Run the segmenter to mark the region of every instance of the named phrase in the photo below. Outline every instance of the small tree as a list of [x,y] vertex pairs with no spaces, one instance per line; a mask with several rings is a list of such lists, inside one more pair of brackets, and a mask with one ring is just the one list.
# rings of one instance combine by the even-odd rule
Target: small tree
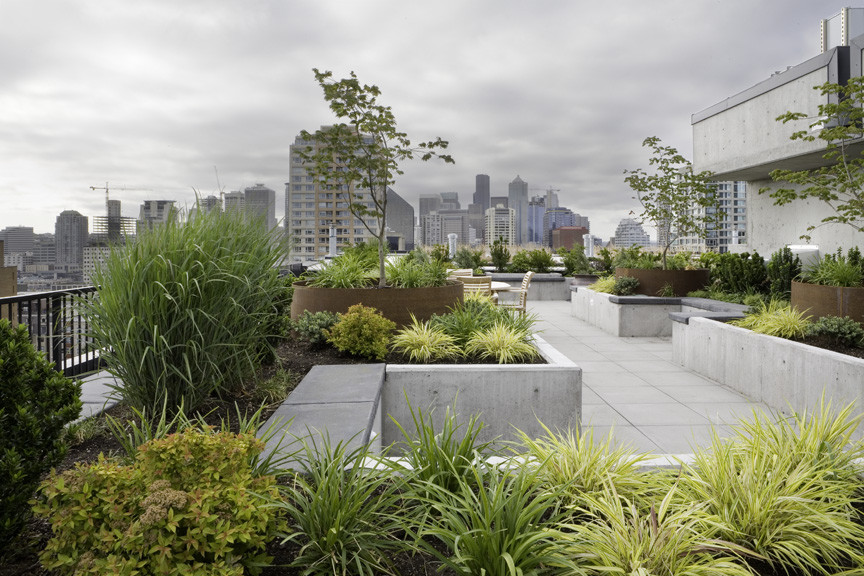
[[353,72],[345,79],[333,81],[331,72],[313,69],[316,80],[323,89],[325,99],[336,116],[346,122],[324,127],[313,133],[302,131],[300,136],[313,144],[298,153],[306,165],[307,171],[319,184],[335,191],[337,197],[347,200],[349,210],[378,241],[380,287],[386,287],[385,264],[387,189],[402,172],[399,168],[399,161],[413,158],[417,153],[424,162],[436,156],[447,163],[455,163],[451,156],[438,153],[435,149],[446,149],[449,143],[440,138],[413,147],[406,134],[397,130],[395,118],[390,107],[379,104],[377,100],[381,90],[376,86],[361,84]]
[[490,259],[497,272],[504,272],[510,259],[510,254],[509,250],[504,242],[503,237],[500,237],[494,241],[490,249]]
[[625,170],[625,180],[637,194],[636,199],[644,206],[640,218],[654,223],[658,229],[668,226],[670,233],[662,245],[662,268],[667,270],[667,253],[675,238],[681,236],[695,236],[705,239],[708,226],[717,223],[718,214],[716,192],[710,180],[712,173],[708,171],[694,172],[691,164],[674,147],[662,146],[659,137],[648,137],[642,143],[643,147],[650,147],[653,152],[648,164],[654,167],[654,172],[649,174],[641,169]]
[[[807,228],[808,233],[822,225],[835,223],[849,225],[858,231],[864,231],[864,156],[853,154],[850,146],[864,138],[864,76],[851,79],[844,85],[829,82],[813,88],[828,96],[828,102],[818,105],[818,118],[809,125],[810,130],[802,130],[793,133],[789,139],[810,142],[821,140],[827,144],[823,158],[829,162],[827,166],[806,170],[773,170],[770,175],[774,181],[798,185],[800,189],[782,188],[771,192],[770,196],[778,206],[787,204],[797,199],[813,198],[828,205],[833,213]],[[799,112],[786,112],[775,120],[785,123],[808,118],[807,114]],[[809,241],[809,233],[800,237]],[[770,190],[762,187],[760,194]]]

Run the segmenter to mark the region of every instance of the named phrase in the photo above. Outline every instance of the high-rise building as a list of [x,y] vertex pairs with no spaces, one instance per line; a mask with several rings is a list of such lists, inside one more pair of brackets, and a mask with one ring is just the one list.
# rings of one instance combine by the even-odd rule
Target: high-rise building
[[[17,268],[13,266],[4,266],[0,266],[0,297],[5,297],[17,295]],[[8,310],[3,310],[11,316],[16,312],[15,304],[11,306]],[[3,240],[0,240],[0,254],[4,253],[4,244]]]
[[66,271],[80,271],[83,265],[83,252],[88,239],[88,228],[89,222],[87,217],[74,210],[65,210],[57,218],[55,224],[56,266],[60,269]]
[[399,195],[391,188],[387,188],[387,228],[398,236],[404,239],[404,250],[413,250],[414,246],[414,209],[412,205]]
[[550,187],[547,191],[545,198],[545,204],[547,209],[553,209],[559,207],[559,201],[558,196],[555,190]]
[[506,208],[510,207],[509,204],[509,200],[507,196],[490,196],[490,208],[495,207],[502,206]]
[[[742,181],[723,181],[714,184],[716,192],[717,208],[695,207],[691,212],[700,219],[707,217],[709,221],[703,235],[683,236],[675,237],[673,245],[675,249],[701,253],[708,251],[721,253],[728,252],[731,246],[739,244],[746,244],[746,227],[747,215],[746,182]],[[660,244],[665,245],[660,237]]]
[[490,177],[485,174],[478,174],[475,178],[475,191],[473,197],[473,204],[476,204],[480,206],[483,213],[490,207]]
[[273,229],[277,225],[275,213],[275,191],[267,187],[260,183],[256,183],[255,186],[245,188],[243,193],[244,197],[244,213],[254,218],[259,218],[264,221],[268,229]]
[[47,264],[54,265],[56,261],[56,248],[55,237],[53,233],[43,233],[35,235],[34,239],[33,256],[33,263],[38,265]]
[[528,205],[529,201],[528,194],[528,184],[518,176],[508,185],[508,206],[515,211],[516,230],[515,232],[516,244],[521,245],[528,242]]
[[0,233],[0,240],[4,240],[4,254],[9,255],[15,253],[21,253],[32,252],[34,247],[34,231],[32,227],[14,226],[3,229]]
[[575,226],[575,214],[569,209],[565,207],[559,207],[551,208],[547,207],[543,217],[543,245],[552,247],[552,232],[557,228],[565,226]]
[[175,201],[171,200],[146,200],[140,205],[137,227],[139,235],[145,230],[151,229],[157,225],[173,222],[177,221],[178,212],[175,206]]
[[616,229],[614,240],[614,247],[623,248],[637,245],[646,247],[650,245],[650,237],[644,230],[641,224],[634,219],[626,218],[620,221]]
[[[468,227],[474,231],[474,236],[472,242],[482,242],[485,237],[485,211],[480,204],[473,203],[468,205]],[[471,232],[469,230],[469,237],[471,236]]]
[[128,237],[133,237],[136,233],[136,221],[132,218],[121,216],[121,201],[106,199],[106,212],[104,216],[94,216],[92,219],[92,229],[88,239],[89,244],[99,244],[104,245],[125,243]]
[[553,251],[563,248],[570,250],[576,247],[584,247],[584,236],[589,233],[587,228],[580,226],[562,226],[552,230],[552,242],[551,247]]
[[[368,231],[362,219],[356,217],[351,213],[349,205],[353,193],[353,201],[363,203],[370,209],[374,209],[366,191],[355,189],[353,183],[328,186],[315,181],[314,177],[309,173],[300,155],[301,150],[310,150],[316,144],[297,136],[290,148],[289,180],[285,186],[285,226],[293,240],[290,258],[296,262],[321,259],[329,253],[329,232],[331,227],[335,229],[337,247],[367,241],[373,238],[373,234]],[[376,223],[370,219],[370,225],[375,229]]]
[[442,228],[442,217],[437,211],[432,213],[426,214],[420,217],[421,237],[421,243],[425,246],[432,246],[443,243]]
[[420,217],[437,212],[441,207],[441,196],[438,194],[421,194],[419,198],[419,210],[418,214]]
[[527,243],[532,244],[543,244],[543,220],[545,213],[545,198],[542,196],[534,196],[528,203],[527,221],[528,225]]
[[449,210],[458,210],[462,208],[459,201],[457,192],[440,192],[441,200],[441,204],[440,209]]
[[491,246],[495,241],[500,239],[506,244],[511,246],[515,244],[515,231],[516,227],[515,212],[512,208],[508,208],[501,204],[489,208],[486,212],[486,243]]

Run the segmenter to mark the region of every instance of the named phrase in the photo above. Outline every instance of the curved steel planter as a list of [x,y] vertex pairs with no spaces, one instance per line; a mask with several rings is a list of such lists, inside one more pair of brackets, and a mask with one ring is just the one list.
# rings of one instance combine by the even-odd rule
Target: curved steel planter
[[297,319],[306,309],[311,312],[328,311],[336,313],[345,313],[353,304],[362,304],[376,309],[399,326],[411,324],[411,313],[419,320],[427,320],[434,314],[442,314],[463,299],[463,284],[455,282],[439,287],[403,288],[359,288],[349,289],[310,287],[304,282],[294,283],[294,293],[291,306],[291,319]]
[[805,311],[816,318],[827,316],[837,316],[841,317],[848,316],[859,322],[864,323],[864,287],[837,287],[797,282],[793,281],[791,291],[791,305],[801,311]]
[[685,296],[690,292],[703,289],[709,282],[709,269],[687,270],[637,269],[632,268],[615,268],[615,277],[628,276],[636,278],[640,281],[635,293],[650,296],[663,296],[664,287],[668,285],[672,287],[673,292],[672,296]]

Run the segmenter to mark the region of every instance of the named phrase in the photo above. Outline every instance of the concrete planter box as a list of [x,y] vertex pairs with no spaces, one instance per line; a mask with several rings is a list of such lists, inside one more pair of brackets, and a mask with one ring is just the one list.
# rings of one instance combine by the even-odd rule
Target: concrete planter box
[[675,296],[685,296],[689,292],[703,289],[709,282],[710,273],[708,269],[688,270],[638,269],[631,268],[615,268],[615,277],[626,276],[634,277],[639,280],[639,285],[635,291],[639,294],[650,296],[660,296],[663,292],[665,286],[671,286]]
[[385,445],[398,439],[401,434],[393,422],[391,416],[406,427],[412,424],[408,401],[413,408],[433,409],[438,427],[448,406],[453,406],[461,421],[466,422],[471,415],[478,413],[485,426],[480,439],[489,440],[499,437],[503,440],[513,440],[516,427],[534,437],[544,434],[538,420],[553,430],[571,428],[577,431],[581,418],[582,371],[579,367],[536,335],[535,343],[547,364],[489,365],[406,365],[388,364],[381,399],[383,441]]
[[682,311],[681,300],[677,298],[656,298],[641,296],[619,296],[598,292],[581,286],[573,290],[571,297],[571,315],[618,337],[647,336],[672,336],[672,322],[669,317],[669,313]]
[[780,338],[758,334],[749,330],[704,318],[690,318],[687,323],[673,323],[673,360],[683,366],[780,411],[811,409],[817,406],[824,391],[826,400],[831,400],[836,407],[855,401],[860,409],[864,403],[864,360]]
[[848,316],[859,322],[864,323],[864,287],[837,287],[797,282],[793,281],[791,291],[791,305],[800,311],[806,311],[816,318],[827,316]]
[[[528,294],[528,301],[565,300],[569,298],[570,279],[563,277],[561,273],[554,272],[550,273],[535,274],[532,279]],[[497,281],[506,282],[515,287],[519,287],[524,277],[524,273],[491,273],[492,280]],[[506,299],[506,293],[501,296]]]
[[359,303],[376,309],[399,326],[410,325],[412,312],[419,321],[427,320],[434,314],[442,314],[463,299],[463,285],[455,281],[440,287],[403,288],[366,288],[346,289],[310,287],[304,282],[296,282],[294,286],[294,293],[291,306],[291,319],[297,319],[306,310],[311,312],[328,311],[336,313],[345,313],[350,306]]

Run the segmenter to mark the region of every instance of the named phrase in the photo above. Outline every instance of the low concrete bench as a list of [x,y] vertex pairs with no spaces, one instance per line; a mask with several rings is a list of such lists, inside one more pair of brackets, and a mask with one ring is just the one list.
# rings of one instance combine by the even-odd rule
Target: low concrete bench
[[385,364],[349,364],[345,365],[321,365],[313,367],[286,400],[259,429],[259,437],[272,426],[281,427],[281,433],[274,434],[264,452],[272,451],[281,439],[280,450],[291,451],[299,447],[295,440],[300,439],[320,444],[320,439],[326,435],[332,446],[342,441],[348,450],[371,442],[372,451],[381,453],[381,422],[380,399],[385,377]]
[[682,310],[679,312],[670,312],[669,317],[675,322],[687,324],[690,318],[697,317],[707,318],[723,322],[743,318],[749,309],[749,306],[702,298],[695,298],[686,297],[680,298]]

